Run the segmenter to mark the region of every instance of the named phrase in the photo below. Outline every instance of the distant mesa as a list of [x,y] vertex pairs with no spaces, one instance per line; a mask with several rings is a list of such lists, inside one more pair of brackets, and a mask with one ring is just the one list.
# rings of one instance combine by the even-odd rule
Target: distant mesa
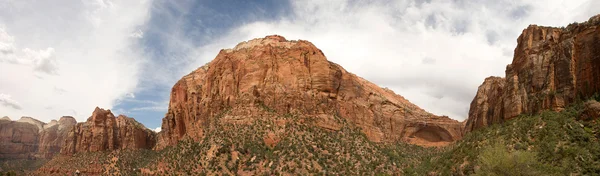
[[36,158],[49,159],[64,150],[63,154],[73,154],[78,152],[99,151],[103,151],[119,149],[128,149],[145,148],[150,149],[155,145],[156,135],[152,130],[148,129],[133,119],[122,115],[116,118],[109,110],[97,108],[87,122],[79,123],[72,116],[64,116],[58,120],[51,120],[48,124],[31,117],[23,117],[16,121],[12,121],[7,117],[0,118],[0,143],[2,146],[0,149],[0,159],[38,159]]
[[0,151],[0,159],[29,159],[44,158],[49,159],[59,152],[64,143],[64,140],[67,135],[67,131],[77,123],[74,118],[70,117],[70,119],[58,121],[54,120],[48,123],[47,124],[31,117],[23,117],[16,121],[12,121],[7,117],[3,117],[0,121],[0,144],[2,144]]

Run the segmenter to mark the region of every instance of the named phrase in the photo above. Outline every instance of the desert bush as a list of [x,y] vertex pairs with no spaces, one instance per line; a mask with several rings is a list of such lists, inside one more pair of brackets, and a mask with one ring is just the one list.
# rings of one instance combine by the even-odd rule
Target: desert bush
[[483,149],[478,158],[478,163],[479,167],[476,171],[475,175],[483,175],[487,176],[502,175],[525,176],[530,175],[546,175],[550,174],[545,168],[550,168],[537,160],[536,153],[530,151],[518,150],[510,152],[504,143],[498,143]]

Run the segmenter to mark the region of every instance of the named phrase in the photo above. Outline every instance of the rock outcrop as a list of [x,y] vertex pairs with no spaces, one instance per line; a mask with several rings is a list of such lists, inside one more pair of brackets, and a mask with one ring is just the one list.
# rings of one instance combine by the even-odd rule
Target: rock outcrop
[[38,131],[41,132],[44,128],[45,123],[31,117],[22,116],[17,122],[26,123],[31,124],[37,127]]
[[107,110],[96,108],[91,117],[90,116],[86,122],[76,124],[69,132],[64,146],[61,150],[62,155],[63,154],[71,155],[80,152],[88,152],[105,151],[121,149],[136,149],[143,148],[150,149],[155,145],[156,139],[156,135],[152,130],[148,129],[133,119],[122,115],[115,117],[110,110]]
[[600,118],[600,103],[594,100],[590,100],[586,102],[585,101],[583,111],[578,118],[580,120],[594,120],[598,118]]
[[479,89],[472,103],[465,131],[470,131],[513,118],[521,114],[533,114],[545,110],[551,110],[560,111],[566,106],[576,101],[590,97],[600,91],[600,14],[583,23],[572,24],[564,28],[545,27],[532,25],[525,29],[518,39],[518,44],[514,52],[514,57],[512,63],[506,66],[506,78],[488,78]]
[[36,153],[38,149],[39,129],[36,125],[30,123],[18,121],[14,121],[4,119],[0,121],[0,159],[30,159],[34,158]]
[[209,128],[208,123],[216,117],[222,117],[224,122],[241,123],[251,121],[255,118],[268,116],[273,113],[278,115],[295,114],[315,119],[318,126],[332,130],[338,130],[339,126],[333,117],[341,117],[361,128],[363,133],[373,142],[417,141],[428,143],[448,142],[461,138],[462,124],[447,117],[434,115],[423,110],[389,89],[384,89],[345,70],[339,65],[327,60],[323,52],[307,41],[289,41],[280,36],[268,36],[263,38],[240,43],[233,49],[221,50],[214,60],[185,76],[175,84],[172,89],[168,112],[163,120],[157,150],[176,143],[185,137],[200,141]]
[[37,154],[39,158],[52,158],[54,155],[59,153],[61,149],[65,144],[65,141],[67,137],[69,132],[77,122],[73,117],[69,116],[64,116],[59,119],[59,121],[53,120],[49,123],[45,125],[43,131],[40,132],[39,147]]
[[40,158],[49,159],[62,151],[65,154],[71,154],[84,151],[99,151],[121,149],[153,148],[156,142],[156,133],[131,118],[121,115],[115,118],[110,111],[97,108],[92,116],[86,123],[78,123],[72,116],[64,116],[58,120],[53,120],[48,123],[45,123],[31,117],[23,117],[16,121],[13,121],[7,117],[0,118],[0,159],[35,159]]
[[20,159],[51,158],[60,151],[60,149],[63,145],[68,131],[78,122],[72,117],[63,117],[58,121],[54,120],[47,124],[30,117],[23,117],[16,121],[12,121],[8,117],[0,119],[0,159]]

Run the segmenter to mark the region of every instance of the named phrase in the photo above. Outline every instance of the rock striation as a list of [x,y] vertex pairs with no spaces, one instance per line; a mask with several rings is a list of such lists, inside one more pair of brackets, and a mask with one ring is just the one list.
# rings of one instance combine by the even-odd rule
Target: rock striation
[[97,108],[87,122],[77,124],[77,121],[72,116],[64,116],[58,120],[53,120],[48,123],[45,123],[30,117],[23,117],[17,121],[13,121],[7,117],[0,118],[0,159],[36,159],[38,158],[49,159],[62,151],[65,154],[73,154],[77,152],[88,151],[99,151],[121,149],[132,149],[143,148],[150,149],[156,144],[156,133],[131,118],[121,115],[115,118],[110,111]]
[[185,138],[200,140],[210,128],[209,123],[218,117],[222,117],[224,123],[241,123],[252,121],[256,118],[276,115],[295,114],[314,119],[317,126],[332,130],[339,130],[340,125],[333,119],[340,117],[361,128],[369,140],[376,142],[391,142],[402,141],[420,143],[450,142],[462,137],[462,124],[445,116],[437,116],[427,112],[413,104],[401,96],[388,89],[381,88],[374,84],[345,70],[339,65],[327,60],[323,52],[307,41],[290,41],[281,36],[273,35],[240,43],[235,48],[221,50],[214,60],[185,76],[173,86],[168,111],[163,121],[156,150],[172,145]]
[[22,159],[51,158],[61,150],[59,149],[63,146],[66,133],[76,122],[73,117],[63,117],[58,121],[54,120],[47,124],[30,117],[23,117],[16,121],[12,121],[7,117],[0,119],[0,159]]
[[0,159],[24,159],[47,158],[51,158],[60,151],[60,149],[64,144],[66,133],[69,129],[77,123],[73,117],[63,117],[58,121],[54,120],[47,124],[30,117],[23,117],[16,121],[12,121],[7,117],[3,117],[0,121]]
[[39,147],[37,154],[39,158],[52,158],[54,155],[59,153],[61,149],[65,144],[66,139],[70,130],[78,123],[73,117],[69,116],[62,116],[58,121],[54,120],[49,123],[45,125],[43,131],[40,132]]
[[88,152],[107,151],[121,149],[136,149],[143,148],[150,149],[156,144],[156,135],[152,130],[148,129],[133,119],[122,115],[115,117],[110,110],[105,110],[97,107],[90,118],[85,122],[76,124],[68,133],[65,143],[60,152],[63,154],[70,155],[80,152]]
[[36,153],[38,149],[39,129],[36,125],[30,123],[18,121],[12,121],[8,119],[3,118],[0,122],[0,159],[30,159],[34,158]]
[[488,77],[481,86],[471,104],[469,115],[464,132],[470,131],[513,118],[521,114],[533,114],[545,110],[552,110],[559,111],[570,104],[579,100],[589,98],[600,91],[600,15],[596,15],[586,22],[571,24],[565,28],[544,27],[535,25],[531,25],[523,31],[517,40],[517,45],[512,63],[507,66],[505,78]]

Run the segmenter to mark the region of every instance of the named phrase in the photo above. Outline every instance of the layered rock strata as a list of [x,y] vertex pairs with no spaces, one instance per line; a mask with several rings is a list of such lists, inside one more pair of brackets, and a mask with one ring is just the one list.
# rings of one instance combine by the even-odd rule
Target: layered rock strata
[[80,152],[88,152],[107,151],[121,149],[137,149],[142,148],[149,149],[153,148],[156,142],[156,135],[152,130],[148,129],[133,119],[122,115],[115,117],[110,110],[105,110],[97,107],[90,118],[85,122],[76,124],[69,132],[64,145],[61,149],[61,153],[64,154],[71,155]]
[[306,40],[290,41],[280,36],[268,36],[263,38],[242,42],[232,49],[221,50],[214,60],[185,76],[175,84],[172,89],[168,112],[162,123],[157,150],[176,143],[185,137],[200,141],[209,128],[209,122],[219,117],[228,122],[247,122],[259,117],[263,117],[273,113],[278,115],[295,114],[315,119],[317,125],[330,130],[337,130],[341,126],[333,119],[340,117],[361,128],[363,133],[372,141],[377,142],[415,141],[436,142],[449,142],[461,138],[462,123],[443,116],[437,116],[427,112],[413,104],[401,96],[388,89],[381,88],[374,84],[345,70],[338,64],[328,61],[322,51]]
[[574,102],[589,98],[600,91],[600,14],[591,18],[587,22],[571,24],[565,28],[544,27],[535,25],[531,25],[523,31],[517,40],[517,45],[512,63],[507,66],[505,78],[487,78],[480,87],[471,105],[465,131],[467,132],[516,117],[521,114],[534,114],[544,110],[552,110],[559,111]]

